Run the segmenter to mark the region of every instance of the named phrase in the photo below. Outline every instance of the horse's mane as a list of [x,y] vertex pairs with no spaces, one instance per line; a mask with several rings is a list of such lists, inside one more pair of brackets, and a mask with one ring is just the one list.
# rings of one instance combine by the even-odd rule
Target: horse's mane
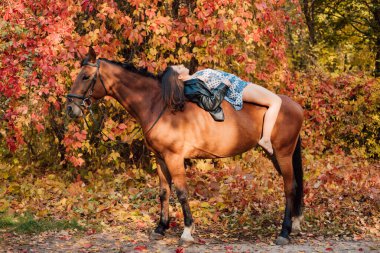
[[178,77],[173,77],[172,74],[164,75],[173,70],[170,68],[166,68],[166,70],[156,75],[148,71],[144,68],[136,68],[133,64],[126,62],[121,62],[110,60],[103,58],[99,59],[108,63],[120,66],[125,69],[132,72],[142,75],[146,77],[152,78],[158,81],[160,85],[162,92],[162,97],[166,105],[173,111],[182,111],[184,107],[185,100],[184,91],[183,92],[184,87],[183,83],[178,81]]
[[120,62],[107,59],[103,58],[101,58],[102,61],[123,67],[125,69],[138,74],[158,80],[160,80],[160,75],[156,75],[150,72],[148,72],[146,68],[138,68],[133,65],[133,64],[126,62]]

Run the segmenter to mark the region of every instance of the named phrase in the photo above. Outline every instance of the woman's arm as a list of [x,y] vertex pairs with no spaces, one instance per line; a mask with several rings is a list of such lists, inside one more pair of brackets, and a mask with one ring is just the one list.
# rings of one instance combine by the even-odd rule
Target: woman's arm
[[219,107],[223,100],[229,88],[226,84],[222,83],[214,89],[211,90],[211,96],[207,96],[202,94],[200,96],[200,101],[203,106],[204,109],[208,111],[213,111]]
[[191,101],[198,104],[202,108],[208,111],[213,111],[218,108],[227,92],[229,87],[226,83],[222,83],[217,87],[215,89],[209,90],[206,85],[202,80],[198,79],[191,79],[193,80],[186,81],[184,91],[186,97]]

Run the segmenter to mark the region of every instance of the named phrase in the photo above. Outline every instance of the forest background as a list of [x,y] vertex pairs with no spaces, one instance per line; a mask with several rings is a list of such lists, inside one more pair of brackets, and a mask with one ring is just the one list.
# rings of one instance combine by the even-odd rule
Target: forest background
[[[2,226],[10,226],[23,217],[30,216],[35,220],[75,220],[84,226],[117,227],[121,229],[146,230],[153,228],[159,216],[158,183],[155,160],[144,145],[140,127],[114,100],[106,98],[93,109],[98,120],[104,114],[103,136],[96,131],[92,120],[88,115],[89,127],[82,119],[75,121],[69,119],[65,112],[66,94],[80,68],[80,59],[92,45],[99,57],[128,62],[156,74],[160,73],[169,64],[184,63],[193,71],[206,67],[222,69],[259,84],[277,93],[286,94],[303,106],[305,119],[301,134],[302,138],[305,190],[305,233],[311,236],[322,235],[355,238],[380,236],[379,115],[380,37],[380,4],[378,0],[257,0],[253,1],[217,0],[192,1],[186,0],[79,0],[13,0],[0,2],[0,216],[8,221]],[[191,205],[198,228],[218,236],[241,236],[265,239],[274,237],[279,227],[284,206],[282,182],[269,161],[260,150],[256,149],[235,157],[215,160],[192,160],[187,163]],[[173,196],[171,203],[171,227],[183,226],[181,208]]]

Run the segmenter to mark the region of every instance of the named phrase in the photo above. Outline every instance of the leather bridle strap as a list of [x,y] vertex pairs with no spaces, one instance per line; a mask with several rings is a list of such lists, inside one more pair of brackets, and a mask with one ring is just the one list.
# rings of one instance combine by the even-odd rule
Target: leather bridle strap
[[[96,73],[83,95],[72,94],[68,94],[66,95],[67,99],[75,104],[83,111],[82,108],[87,108],[89,111],[92,118],[92,119],[98,127],[98,131],[99,130],[103,122],[103,118],[100,123],[95,119],[94,114],[91,108],[91,101],[90,99],[93,93],[98,76],[105,91],[106,95],[108,95],[107,90],[104,83],[99,71],[100,65],[100,59],[97,59],[96,63],[95,64],[91,63],[87,63],[82,66],[89,66],[96,67]],[[167,106],[165,105],[154,122],[153,123],[145,133],[145,135],[148,135],[153,128],[157,123],[165,111]],[[73,101],[72,98],[80,99],[83,101],[80,105]],[[83,116],[83,117],[86,124],[90,129],[90,127],[85,117],[83,112]],[[100,133],[109,139],[111,139],[109,137],[100,130]],[[89,102],[89,104],[86,103]]]
[[96,67],[96,73],[90,83],[83,95],[73,94],[68,94],[66,97],[69,99],[75,98],[83,100],[81,101],[83,102],[79,105],[85,107],[89,107],[89,105],[86,105],[86,102],[89,101],[91,106],[91,102],[90,99],[93,93],[97,79],[98,75],[105,92],[105,95],[108,95],[107,90],[104,83],[99,71],[100,67],[100,59],[97,59],[96,64],[91,63],[87,63],[83,66],[89,66]]

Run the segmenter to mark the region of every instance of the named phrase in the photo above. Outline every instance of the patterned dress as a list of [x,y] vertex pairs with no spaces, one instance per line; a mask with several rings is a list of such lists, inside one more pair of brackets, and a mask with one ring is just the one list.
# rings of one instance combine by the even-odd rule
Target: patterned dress
[[226,79],[230,80],[231,85],[225,97],[225,100],[232,104],[235,110],[241,110],[243,105],[242,93],[243,89],[247,86],[249,82],[244,81],[238,77],[232,74],[223,71],[211,69],[205,69],[197,72],[192,75],[190,79],[196,79],[196,78],[200,79],[205,82],[206,86],[211,90],[215,88],[219,85]]

